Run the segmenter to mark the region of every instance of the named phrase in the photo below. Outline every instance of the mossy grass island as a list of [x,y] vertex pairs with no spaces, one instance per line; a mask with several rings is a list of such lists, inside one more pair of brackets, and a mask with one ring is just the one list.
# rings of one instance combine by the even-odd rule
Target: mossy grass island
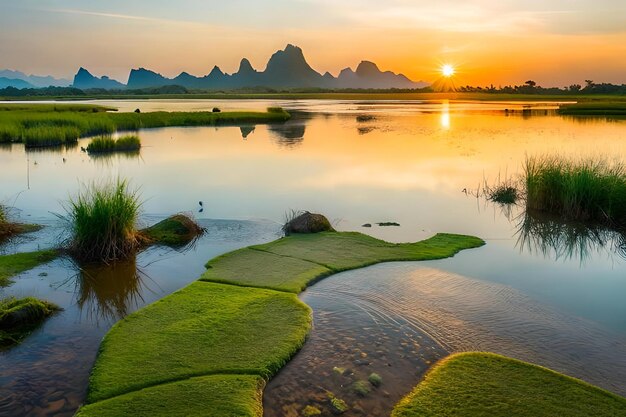
[[[301,347],[311,326],[311,310],[296,297],[300,291],[318,280],[335,273],[387,261],[440,259],[451,256],[464,249],[476,248],[485,244],[480,238],[442,233],[418,243],[392,244],[355,232],[322,232],[306,234],[294,234],[267,244],[248,247],[215,258],[207,264],[207,272],[196,282],[124,318],[113,327],[103,341],[90,380],[87,404],[79,412],[79,416],[114,415],[122,410],[133,410],[138,415],[237,415],[262,416],[260,400],[265,381],[277,372]],[[175,398],[182,389],[189,393],[185,398],[186,410],[177,409],[175,401],[159,409],[149,404],[153,398]],[[207,383],[207,378],[216,383],[209,396],[200,387]],[[231,398],[232,404],[223,409],[224,400]],[[219,414],[209,414],[210,409],[225,410]]]
[[477,352],[471,352],[451,355],[438,363],[430,370],[424,379],[416,388],[395,406],[391,417],[490,416],[537,417],[549,417],[558,415],[576,417],[596,416],[605,417],[626,415],[626,399],[576,379],[561,374],[548,369],[491,353]]

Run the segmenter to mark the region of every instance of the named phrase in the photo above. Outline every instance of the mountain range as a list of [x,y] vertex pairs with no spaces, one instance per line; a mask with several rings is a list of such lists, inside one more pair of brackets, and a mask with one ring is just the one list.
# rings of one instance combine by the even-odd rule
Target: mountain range
[[28,75],[23,72],[5,69],[6,70],[0,70],[0,88],[4,88],[8,86],[12,86],[16,88],[39,88],[51,86],[60,87],[67,87],[71,85],[72,81],[68,79],[59,79],[49,76]]
[[[176,85],[190,89],[207,90],[224,90],[255,87],[276,88],[366,89],[388,89],[393,88],[406,89],[421,88],[429,85],[422,81],[416,82],[401,74],[397,74],[390,71],[381,71],[375,63],[368,61],[361,61],[355,69],[345,68],[336,77],[328,72],[322,74],[314,70],[307,62],[301,48],[290,44],[283,50],[279,50],[272,55],[263,71],[255,70],[248,59],[242,58],[237,72],[230,74],[224,73],[217,65],[206,75],[198,77],[184,72],[173,78],[168,78],[152,70],[141,68],[131,70],[126,84],[105,76],[97,77],[81,66],[70,86],[81,89],[91,89],[95,88],[108,90],[129,89],[141,89]],[[0,72],[0,89],[10,85],[19,88],[35,88],[47,86],[66,86],[71,84],[68,80],[60,80],[50,77],[28,76],[19,72],[6,70]]]

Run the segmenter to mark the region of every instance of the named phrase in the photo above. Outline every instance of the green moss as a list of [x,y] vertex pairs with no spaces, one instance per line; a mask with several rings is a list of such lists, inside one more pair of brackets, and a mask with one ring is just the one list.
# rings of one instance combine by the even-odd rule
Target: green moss
[[249,248],[245,248],[221,256],[210,261],[207,265],[207,271],[202,275],[201,280],[208,281],[230,283],[246,286],[268,288],[298,293],[304,289],[308,283],[314,281],[319,277],[328,275],[332,273],[330,269],[318,264],[297,258],[278,255],[270,252]]
[[202,276],[201,280],[232,283],[238,285],[265,287],[292,292],[298,292],[317,280],[333,273],[345,270],[358,268],[385,261],[409,261],[439,259],[451,256],[463,249],[479,247],[484,244],[483,240],[474,237],[448,234],[439,234],[425,241],[414,243],[396,244],[385,242],[363,234],[350,232],[325,232],[314,234],[295,234],[264,245],[255,246],[226,254],[209,262],[207,272]]
[[4,287],[10,285],[12,282],[10,278],[20,273],[24,272],[37,266],[51,261],[60,255],[57,250],[45,250],[41,251],[0,256],[0,287]]
[[329,401],[332,408],[335,413],[341,414],[349,410],[349,407],[345,401],[331,394],[329,396]]
[[592,416],[596,417],[626,415],[626,399],[580,381],[545,368],[489,353],[463,353],[450,356],[433,367],[424,380],[406,397],[397,404],[391,417],[464,416],[471,417],[475,416],[548,417],[557,416],[580,417]]
[[152,242],[175,246],[188,244],[203,233],[204,231],[196,222],[189,217],[183,214],[177,214],[166,219],[140,232]]
[[104,339],[91,378],[88,399],[90,403],[158,384],[201,375],[214,374],[252,374],[269,377],[285,364],[303,343],[311,323],[310,309],[291,294],[273,291],[202,282],[197,282],[127,317],[116,324]]
[[[390,260],[436,259],[452,255],[462,249],[480,246],[485,242],[473,237],[441,234],[426,241],[412,244],[391,244],[357,233],[296,234],[268,244],[241,249],[211,260],[201,280],[167,297],[128,316],[114,326],[104,339],[91,377],[87,402],[97,404],[84,407],[85,412],[93,408],[104,415],[113,415],[124,407],[116,405],[118,399],[133,398],[132,393],[145,393],[174,382],[204,375],[221,375],[244,374],[267,378],[276,373],[303,344],[311,324],[310,309],[298,300],[295,294],[315,280],[338,271]],[[337,414],[348,410],[346,403],[331,395],[328,399]],[[171,415],[169,405],[152,415]],[[235,412],[223,411],[212,415],[240,415]],[[365,381],[360,382],[369,390],[371,386]],[[243,392],[249,396],[238,400],[250,401],[250,394]]]
[[371,388],[370,384],[366,381],[362,380],[357,380],[359,381],[354,382],[351,387],[352,391],[359,396],[364,397],[368,395],[371,390]]
[[371,373],[368,378],[368,380],[373,386],[378,387],[382,384],[382,378],[379,374],[375,373]]
[[322,414],[321,410],[316,407],[309,405],[307,405],[302,412],[302,416],[305,417],[312,417],[319,416]]
[[121,416],[148,417],[163,415],[170,417],[201,416],[211,417],[220,416],[262,417],[263,413],[261,404],[262,390],[264,382],[261,377],[253,375],[213,375],[184,380],[152,387],[133,392],[81,408],[75,417],[117,417]]
[[23,299],[10,298],[0,301],[0,347],[4,348],[18,343],[25,338],[47,318],[55,312],[59,310],[59,306],[31,297],[21,298]]

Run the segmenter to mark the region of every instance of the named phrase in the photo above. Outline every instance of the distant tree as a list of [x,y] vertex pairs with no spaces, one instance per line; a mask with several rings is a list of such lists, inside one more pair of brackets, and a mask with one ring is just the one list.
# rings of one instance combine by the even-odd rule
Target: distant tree
[[532,80],[529,80],[524,83],[525,84],[529,87],[531,88],[535,88],[537,84],[536,82]]
[[579,84],[571,84],[567,89],[571,92],[579,92],[582,88],[583,87]]

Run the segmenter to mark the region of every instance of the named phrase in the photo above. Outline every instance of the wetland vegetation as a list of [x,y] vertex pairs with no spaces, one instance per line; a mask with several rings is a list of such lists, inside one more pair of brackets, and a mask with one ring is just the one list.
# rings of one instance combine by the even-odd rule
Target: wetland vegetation
[[[392,244],[358,233],[323,232],[312,234],[295,234],[270,243],[238,250],[214,259],[207,264],[207,272],[195,283],[129,316],[115,325],[105,338],[91,376],[88,403],[80,412],[81,416],[114,415],[115,410],[132,408],[142,415],[171,415],[170,404],[157,412],[148,404],[154,395],[171,397],[180,389],[179,384],[203,384],[202,378],[209,375],[225,384],[213,392],[214,398],[203,404],[204,409],[212,407],[212,400],[221,408],[219,399],[234,395],[239,399],[231,405],[230,415],[243,403],[249,404],[245,415],[260,416],[260,395],[264,380],[276,373],[303,344],[311,325],[310,309],[296,298],[296,294],[316,280],[336,272],[392,260],[417,260],[438,259],[451,256],[461,250],[481,246],[485,242],[475,237],[441,234],[421,242],[406,244]],[[243,374],[251,383],[234,394],[228,384],[233,374]],[[187,399],[194,404],[200,404],[204,394]]]
[[19,104],[15,105],[5,104],[0,107],[0,143],[23,143],[30,148],[56,146],[74,144],[82,137],[98,135],[108,135],[121,131],[136,131],[141,129],[174,126],[202,126],[235,125],[243,123],[280,123],[289,119],[290,115],[282,109],[272,108],[265,112],[131,112],[117,113],[106,107],[86,105],[45,105],[33,104],[29,105]]
[[59,307],[51,303],[33,297],[29,297],[18,299],[11,297],[0,301],[0,349],[12,346],[18,343],[26,337],[44,321],[48,317],[58,311]]
[[614,416],[626,414],[626,399],[581,381],[541,367],[490,353],[473,352],[452,355],[439,362],[428,373],[424,380],[406,397],[395,408],[391,417],[453,416],[460,415],[469,417],[482,416],[548,417],[558,415],[565,415],[573,417],[600,416]]
[[141,141],[137,135],[128,135],[122,136],[116,139],[110,136],[106,136],[102,135],[93,139],[87,147],[86,151],[91,154],[95,153],[95,154],[119,152],[138,152],[141,148]]

